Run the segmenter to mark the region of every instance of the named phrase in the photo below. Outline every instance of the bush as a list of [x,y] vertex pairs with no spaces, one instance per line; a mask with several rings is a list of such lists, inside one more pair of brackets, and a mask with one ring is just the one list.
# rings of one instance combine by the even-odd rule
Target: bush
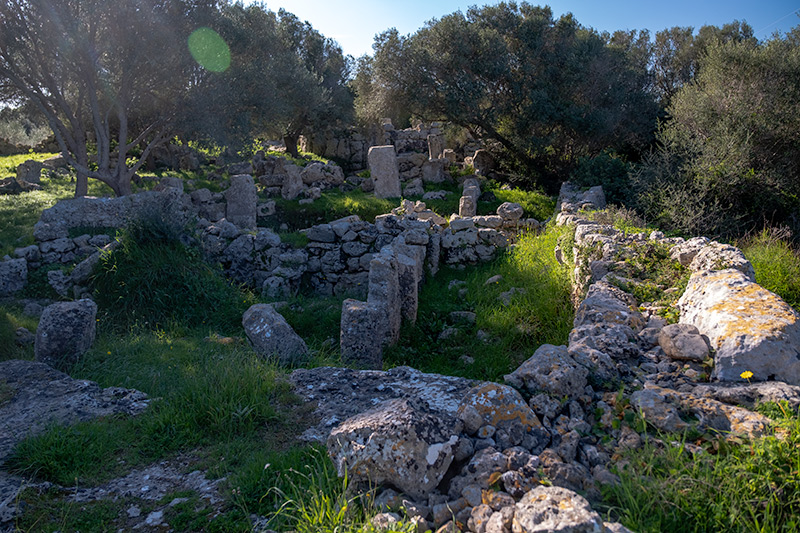
[[611,204],[626,205],[630,200],[629,165],[618,156],[608,151],[604,152],[594,157],[584,157],[580,159],[576,168],[570,176],[571,181],[582,187],[602,186],[607,200]]

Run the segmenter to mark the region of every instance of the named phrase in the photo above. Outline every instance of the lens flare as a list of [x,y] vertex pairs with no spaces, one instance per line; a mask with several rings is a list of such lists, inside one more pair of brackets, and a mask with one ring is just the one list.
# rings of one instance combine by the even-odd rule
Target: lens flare
[[188,47],[193,58],[205,69],[214,72],[224,72],[230,65],[231,59],[230,50],[227,44],[217,32],[205,26],[194,31],[188,38]]

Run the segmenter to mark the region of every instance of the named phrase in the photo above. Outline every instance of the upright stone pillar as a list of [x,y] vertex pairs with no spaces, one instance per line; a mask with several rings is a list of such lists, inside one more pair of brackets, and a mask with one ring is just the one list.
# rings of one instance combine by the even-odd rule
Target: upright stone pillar
[[256,229],[257,203],[257,191],[252,176],[245,174],[232,176],[230,179],[231,184],[225,193],[227,203],[226,212],[226,219],[240,228],[245,229]]
[[427,139],[429,150],[429,160],[435,160],[439,159],[443,156],[444,144],[444,140],[442,134],[428,134]]
[[374,193],[377,198],[397,198],[401,197],[401,189],[397,159],[394,146],[390,145],[384,146],[374,146],[369,149],[368,156],[369,167],[372,179],[374,183]]

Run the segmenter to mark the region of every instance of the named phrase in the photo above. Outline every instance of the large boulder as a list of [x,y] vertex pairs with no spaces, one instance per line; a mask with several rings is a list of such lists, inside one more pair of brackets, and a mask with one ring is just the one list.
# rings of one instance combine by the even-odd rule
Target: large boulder
[[72,302],[60,302],[47,306],[42,313],[37,330],[34,348],[36,360],[60,369],[68,368],[75,364],[78,360],[91,346],[95,339],[97,306],[94,301],[87,299],[83,299]]
[[396,399],[385,402],[370,410],[346,420],[332,431],[327,441],[327,447],[340,476],[346,475],[352,484],[370,488],[379,485],[390,485],[417,500],[424,500],[439,485],[453,460],[453,447],[458,442],[459,424],[454,420],[448,420],[432,413],[424,402],[405,399]]
[[401,191],[398,164],[394,145],[387,145],[385,146],[374,146],[369,149],[368,156],[369,168],[374,185],[374,193],[377,198],[397,198],[401,196]]
[[306,360],[309,354],[308,349],[303,339],[298,336],[284,318],[270,304],[257,304],[250,307],[243,315],[242,323],[248,340],[255,351],[261,356],[267,358],[275,358],[280,364],[291,364]]
[[751,263],[747,260],[742,251],[733,246],[716,242],[710,242],[709,244],[700,249],[690,263],[689,267],[692,272],[713,271],[717,271],[729,269],[735,269],[741,271],[749,281],[755,282],[755,273]]
[[779,380],[795,385],[800,384],[800,315],[778,296],[751,281],[748,275],[735,268],[718,271],[704,271],[694,274],[678,304],[681,311],[680,323],[693,325],[709,339],[711,347],[715,352],[715,363],[713,377],[722,381],[744,381],[743,372],[752,372],[751,379],[757,381]]

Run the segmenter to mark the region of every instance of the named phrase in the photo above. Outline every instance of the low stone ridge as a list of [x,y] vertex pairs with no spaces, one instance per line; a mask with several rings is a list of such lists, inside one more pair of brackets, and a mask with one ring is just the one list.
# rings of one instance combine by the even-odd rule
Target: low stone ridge
[[87,298],[75,301],[54,303],[46,307],[42,313],[37,330],[34,349],[36,360],[60,369],[67,369],[74,365],[79,359],[91,346],[95,339],[97,306],[94,301]]
[[273,359],[283,365],[295,364],[306,360],[309,355],[308,348],[302,338],[297,335],[281,314],[276,311],[271,304],[254,304],[243,314],[242,324],[249,342],[255,351],[262,357],[268,359]]
[[795,385],[800,385],[800,315],[780,298],[751,281],[747,275],[736,269],[717,271],[701,271],[692,276],[685,292],[679,302],[681,313],[680,323],[693,325],[708,338],[715,354],[714,378],[724,381],[743,381],[742,372],[752,372],[751,379],[759,381],[780,380]]

